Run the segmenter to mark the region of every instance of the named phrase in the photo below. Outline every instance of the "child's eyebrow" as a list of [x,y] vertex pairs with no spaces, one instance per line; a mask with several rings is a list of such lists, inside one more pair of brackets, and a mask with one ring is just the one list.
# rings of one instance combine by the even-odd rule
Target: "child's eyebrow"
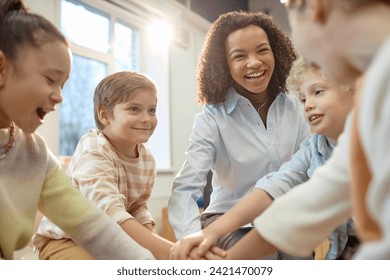
[[[128,101],[130,102],[124,102],[123,104],[126,106],[144,106],[144,104],[134,102]],[[152,106],[157,106],[157,101],[156,103],[151,105],[147,105],[147,107]]]
[[64,75],[64,71],[61,70],[56,68],[48,68],[47,71],[53,73],[62,75],[63,73]]
[[69,76],[70,75],[61,70],[53,68],[48,69],[46,72],[43,72],[49,75],[55,75],[57,79],[58,78],[62,78],[63,75],[66,75],[66,77],[64,77],[65,81],[68,80]]
[[311,90],[320,88],[323,89],[327,87],[327,84],[323,82],[319,81],[317,82],[316,82],[310,85],[309,88]]

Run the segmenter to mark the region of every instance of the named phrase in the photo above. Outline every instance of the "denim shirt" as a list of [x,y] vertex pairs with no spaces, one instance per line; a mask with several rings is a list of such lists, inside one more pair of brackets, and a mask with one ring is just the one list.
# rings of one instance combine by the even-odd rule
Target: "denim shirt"
[[168,203],[169,218],[177,239],[201,229],[199,209],[196,202],[202,195],[207,182],[207,174],[212,170],[212,191],[209,205],[204,213],[224,213],[237,203],[245,194],[252,190],[257,181],[270,172],[277,171],[283,163],[289,160],[309,134],[309,127],[304,118],[302,106],[294,96],[279,94],[270,106],[267,117],[267,126],[265,127],[258,113],[248,99],[239,94],[231,87],[224,102],[217,104],[209,104],[204,106],[202,112],[196,115],[190,140],[190,145],[186,152],[186,159],[174,182],[171,196]]
[[[302,144],[299,150],[295,153],[290,161],[283,164],[279,170],[279,171],[270,173],[257,182],[255,188],[262,189],[272,196],[274,199],[282,195],[295,186],[307,181],[312,175],[315,170],[326,162],[333,152],[334,145],[330,144],[327,138],[321,135],[313,134],[308,137]],[[343,252],[348,240],[348,234],[354,235],[354,222],[350,218],[347,222],[341,225],[328,237],[330,245],[329,250],[325,258],[326,259],[335,259]]]

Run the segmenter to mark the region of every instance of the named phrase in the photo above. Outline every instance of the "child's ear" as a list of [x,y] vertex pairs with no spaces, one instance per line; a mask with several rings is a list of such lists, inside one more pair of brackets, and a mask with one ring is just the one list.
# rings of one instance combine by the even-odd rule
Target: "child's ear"
[[319,22],[317,23],[323,24],[326,22],[329,12],[329,3],[326,3],[329,1],[317,0],[312,0],[310,6],[312,13],[314,21]]
[[6,74],[6,70],[8,62],[6,57],[2,51],[0,51],[0,87],[4,86]]
[[107,111],[105,107],[100,107],[98,111],[98,116],[101,123],[105,126],[109,124],[109,119]]

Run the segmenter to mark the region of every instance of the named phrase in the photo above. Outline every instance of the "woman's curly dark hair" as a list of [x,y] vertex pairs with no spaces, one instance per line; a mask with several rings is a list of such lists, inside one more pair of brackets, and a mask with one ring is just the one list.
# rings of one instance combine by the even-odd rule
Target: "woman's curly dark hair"
[[280,91],[286,92],[285,82],[290,70],[292,63],[297,57],[297,55],[290,40],[272,19],[271,17],[262,12],[254,13],[242,11],[234,11],[223,14],[213,23],[206,36],[198,66],[197,75],[198,88],[197,93],[197,98],[199,103],[207,103],[216,104],[224,101],[227,92],[232,83],[232,79],[227,61],[225,47],[225,41],[229,34],[239,29],[245,28],[250,25],[255,25],[260,27],[266,32],[274,55],[275,63],[275,68],[268,87],[268,94],[275,97]]

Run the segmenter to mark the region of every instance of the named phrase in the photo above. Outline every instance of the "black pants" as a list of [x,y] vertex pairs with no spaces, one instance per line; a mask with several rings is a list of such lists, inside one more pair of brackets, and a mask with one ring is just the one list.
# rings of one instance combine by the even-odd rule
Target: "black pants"
[[356,236],[348,235],[348,240],[346,245],[343,251],[337,259],[338,260],[351,260],[356,252],[359,246],[360,246],[360,242],[358,238]]

